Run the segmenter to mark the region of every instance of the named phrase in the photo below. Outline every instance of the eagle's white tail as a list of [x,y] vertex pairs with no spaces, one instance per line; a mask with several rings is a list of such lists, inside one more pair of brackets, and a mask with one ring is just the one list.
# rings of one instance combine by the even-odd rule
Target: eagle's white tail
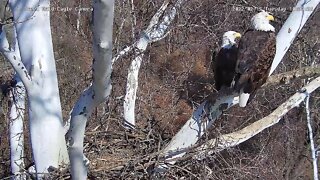
[[250,95],[249,93],[244,93],[242,89],[240,92],[239,101],[239,106],[241,107],[245,107],[246,106],[249,99]]

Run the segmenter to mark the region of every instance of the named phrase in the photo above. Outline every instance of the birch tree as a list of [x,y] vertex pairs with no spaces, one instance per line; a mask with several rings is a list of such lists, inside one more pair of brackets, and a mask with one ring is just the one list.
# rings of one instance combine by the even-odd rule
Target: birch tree
[[[136,42],[121,51],[112,58],[112,32],[114,13],[114,1],[102,0],[93,2],[93,47],[92,84],[85,89],[75,104],[65,127],[62,124],[62,117],[55,63],[53,53],[50,25],[50,2],[46,0],[29,0],[23,1],[13,0],[9,2],[14,16],[13,21],[15,32],[13,38],[14,42],[13,47],[7,33],[2,33],[0,38],[1,52],[12,65],[25,87],[28,100],[30,131],[33,155],[38,179],[43,178],[45,174],[68,162],[70,157],[71,173],[73,179],[87,179],[89,161],[84,154],[84,141],[86,126],[91,114],[97,106],[108,99],[112,89],[111,82],[112,64],[129,51],[134,51],[134,58],[130,66],[127,79],[126,94],[124,101],[124,118],[131,128],[135,126],[135,103],[138,86],[138,76],[144,53],[150,43],[163,39],[170,31],[170,27],[183,0],[179,0],[175,3],[165,0],[157,13],[153,16],[147,29],[141,33]],[[166,148],[162,152],[168,162],[172,164],[197,142],[204,133],[221,114],[224,108],[237,104],[238,99],[235,94],[225,93],[210,101],[203,102],[197,109],[189,120]],[[12,129],[11,133],[12,172],[18,174],[22,170],[24,165],[20,158],[23,154],[23,142],[17,135],[22,135],[23,101],[23,90],[19,92],[14,90],[12,98],[16,105],[11,107],[11,114],[10,118],[16,120],[11,125]],[[273,65],[273,71],[282,58],[310,15],[311,11],[294,11],[290,16],[278,34],[278,52]],[[300,1],[296,7],[316,7],[320,0]],[[202,118],[206,113],[210,114],[207,119]],[[160,169],[166,168],[166,164],[161,164]],[[80,26],[80,21],[77,21],[77,31]],[[295,21],[298,17],[301,21]],[[66,140],[63,138],[66,132]],[[22,87],[21,82],[17,85]],[[131,0],[133,11],[133,4]]]
[[83,153],[83,143],[86,124],[94,109],[101,103],[107,100],[111,92],[112,87],[111,84],[112,62],[112,34],[114,14],[114,1],[104,0],[99,1],[94,1],[93,6],[94,10],[93,17],[93,53],[94,57],[93,61],[92,70],[93,82],[82,94],[76,103],[70,115],[70,125],[69,130],[66,136],[69,148],[69,154],[71,166],[71,170],[72,178],[77,179],[87,179],[87,172],[88,160]]
[[[204,133],[223,112],[234,105],[238,104],[238,97],[235,93],[229,92],[225,92],[216,96],[218,97],[211,101],[206,101],[201,104],[194,112],[192,116],[172,139],[170,143],[164,148],[162,152],[165,157],[165,161],[170,164],[174,164],[177,158],[182,157],[186,152],[185,150],[194,145],[201,137]],[[290,15],[284,24],[281,28],[277,35],[277,50],[271,69],[270,74],[272,74],[282,59],[292,43],[294,39],[298,34],[312,13],[316,8],[320,1],[318,0],[309,0],[311,1],[300,0],[293,9],[292,13]],[[157,171],[161,171],[165,170],[168,166],[164,164],[160,164]],[[204,119],[204,116],[209,117]]]
[[[16,31],[16,41],[14,51],[11,51],[8,40],[3,32],[2,35],[2,51],[20,77],[27,91],[30,122],[30,130],[33,154],[38,179],[44,177],[44,174],[56,169],[60,165],[64,163],[68,163],[68,158],[66,148],[66,143],[64,137],[65,132],[62,123],[61,106],[60,102],[55,64],[53,54],[50,24],[50,1],[34,1],[30,0],[25,2],[17,1],[10,1],[10,6],[14,16],[14,23]],[[71,161],[71,171],[74,179],[86,179],[86,162],[83,162],[83,138],[86,121],[95,107],[107,99],[111,91],[111,82],[110,78],[112,69],[111,63],[112,41],[112,30],[114,1],[102,1],[94,3],[94,17],[95,25],[93,29],[94,38],[94,42],[93,84],[85,90],[73,109],[70,118],[71,119],[69,132],[67,136]],[[31,46],[29,42],[35,42]]]
[[13,81],[16,83],[12,88],[10,92],[9,99],[10,104],[9,125],[10,152],[11,156],[11,171],[15,176],[15,178],[20,179],[27,179],[24,171],[25,167],[24,158],[25,154],[24,153],[24,134],[23,127],[25,107],[25,90],[23,84],[18,76],[16,75]]
[[[28,98],[29,117],[30,135],[34,161],[38,178],[42,177],[47,173],[56,168],[64,163],[68,163],[68,157],[65,139],[64,138],[61,108],[58,86],[55,62],[54,60],[50,24],[50,11],[47,10],[51,3],[45,0],[39,1],[32,0],[22,1],[11,0],[9,4],[13,14],[14,26],[16,32],[14,48],[12,52],[10,45],[6,37],[2,32],[1,43],[2,53],[11,64],[25,86]],[[19,48],[20,53],[16,53]],[[29,42],[33,42],[31,46]]]
[[[26,179],[26,175],[24,173],[25,166],[24,161],[24,130],[23,132],[25,105],[25,89],[17,73],[10,83],[7,83],[5,89],[2,89],[4,96],[9,96],[9,115],[8,119],[9,123],[9,131],[10,151],[11,169],[11,173],[15,175],[15,178],[20,179]],[[16,57],[21,60],[19,48],[15,38],[15,30],[12,24],[8,24],[5,19],[9,18],[4,15],[8,14],[7,11],[0,14],[3,15],[2,20],[4,24],[2,27],[2,32],[0,36],[0,50],[3,55],[8,58],[13,58],[13,56],[8,56],[8,53],[12,53]],[[6,4],[1,4],[1,8],[5,11],[7,9]],[[13,61],[13,59],[6,59],[9,60]],[[10,37],[8,39],[5,37]]]

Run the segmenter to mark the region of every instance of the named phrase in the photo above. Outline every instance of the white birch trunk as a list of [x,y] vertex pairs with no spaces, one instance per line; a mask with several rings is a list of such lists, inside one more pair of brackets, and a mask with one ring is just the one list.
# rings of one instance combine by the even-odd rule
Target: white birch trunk
[[25,107],[25,89],[19,77],[16,74],[15,79],[18,83],[13,88],[10,93],[10,102],[9,127],[10,150],[11,164],[11,172],[15,175],[14,179],[20,179],[18,180],[26,179],[26,176],[24,172],[25,167],[24,160],[24,139],[23,126]]
[[87,179],[87,171],[88,161],[83,152],[84,148],[83,143],[86,124],[90,115],[98,105],[108,99],[112,88],[111,84],[112,62],[112,34],[114,10],[114,1],[106,0],[102,0],[100,1],[95,1],[93,5],[94,11],[93,17],[94,21],[93,32],[93,53],[94,57],[93,64],[93,84],[84,91],[76,103],[72,110],[69,130],[66,136],[69,148],[69,154],[71,165],[71,171],[72,179],[83,180]]
[[[10,156],[11,164],[11,172],[15,175],[14,179],[26,179],[26,175],[22,173],[25,171],[24,162],[24,143],[23,124],[25,108],[25,89],[23,84],[18,74],[16,74],[14,79],[17,83],[10,93],[10,102],[9,127]],[[19,63],[22,64],[20,55],[19,47],[16,41],[16,36],[15,29],[10,27],[4,27],[7,26],[12,26],[10,25],[4,25],[2,30],[7,29],[1,33],[0,38],[0,50],[7,60],[11,63],[18,73],[22,74],[27,73],[24,66],[20,65],[24,68],[19,68]],[[27,75],[23,76],[24,80],[29,84],[28,78],[31,78]],[[7,39],[7,35],[11,36],[11,46]]]
[[53,52],[50,23],[50,12],[48,9],[51,3],[47,0],[28,0],[24,1],[12,0],[9,2],[14,16],[15,25],[22,63],[18,60],[16,56],[12,56],[14,60],[10,62],[21,78],[27,92],[29,108],[29,113],[30,135],[34,162],[36,167],[37,177],[42,178],[49,172],[61,165],[68,162],[68,157],[64,135],[62,119],[62,114],[58,86],[55,62]]
[[[24,160],[24,144],[23,123],[25,107],[25,90],[23,85],[20,79],[16,73],[14,81],[15,80],[18,82],[14,88],[13,86],[9,93],[9,103],[10,110],[8,119],[9,123],[9,131],[10,153],[10,157],[11,173],[15,176],[11,179],[26,179],[26,177],[23,173],[25,167]],[[1,52],[9,62],[13,62],[15,59],[12,57],[16,57],[21,64],[20,52],[19,51],[18,45],[15,41],[13,51],[10,44],[9,46],[9,42],[6,37],[10,34],[15,34],[14,28],[8,27],[10,25],[3,25],[2,28],[2,32],[0,36],[0,50]],[[15,87],[17,86],[22,86],[20,88]],[[12,65],[17,67],[17,63],[14,65]]]
[[[228,94],[219,97],[219,100],[212,103],[206,104],[197,108],[194,113],[203,111],[203,106],[207,106],[209,110],[210,118],[201,119],[203,118],[199,117],[200,119],[194,118],[197,116],[192,116],[180,130],[173,138],[166,148],[163,150],[163,154],[167,157],[165,161],[170,161],[171,164],[174,164],[176,159],[183,156],[185,154],[185,150],[189,147],[193,145],[198,141],[202,134],[198,133],[205,131],[211,126],[213,121],[217,119],[222,113],[222,110],[225,110],[237,103],[237,96]],[[294,11],[290,15],[288,19],[283,26],[279,32],[277,36],[277,50],[270,74],[272,74],[277,66],[280,62],[289,48],[292,43],[294,39],[302,28],[306,21],[310,16],[317,6],[319,4],[320,0],[309,0],[311,1],[300,0],[297,4]],[[160,164],[156,171],[163,171],[168,167],[164,164]],[[304,9],[304,11],[298,10],[296,9]],[[205,127],[201,125],[202,124],[206,124]],[[201,124],[197,122],[202,122]]]
[[127,83],[126,88],[126,93],[124,101],[124,118],[125,120],[124,125],[129,128],[134,128],[135,126],[135,106],[136,96],[138,85],[138,79],[139,71],[141,64],[143,56],[143,53],[146,49],[149,41],[147,37],[143,36],[141,36],[137,44],[137,49],[135,54],[136,56],[134,60],[132,61],[128,71]]
[[[147,29],[141,34],[139,39],[135,46],[136,48],[135,57],[130,66],[128,72],[127,82],[126,89],[126,94],[124,100],[124,124],[129,128],[135,128],[135,109],[136,95],[138,87],[138,80],[139,72],[144,52],[149,44],[150,43],[161,40],[167,36],[169,28],[177,13],[177,8],[179,8],[183,0],[179,0],[175,3],[171,9],[166,12],[167,8],[171,1],[165,0],[160,8],[151,20],[149,25]],[[163,16],[161,21],[158,20]]]

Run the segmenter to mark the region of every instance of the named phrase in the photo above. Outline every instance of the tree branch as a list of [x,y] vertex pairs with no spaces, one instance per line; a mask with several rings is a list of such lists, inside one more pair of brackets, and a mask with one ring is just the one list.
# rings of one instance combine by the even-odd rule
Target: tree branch
[[313,132],[311,118],[311,114],[309,106],[310,96],[308,95],[305,100],[306,107],[307,121],[307,125],[309,133],[310,145],[311,149],[311,153],[313,168],[314,176],[314,180],[318,180],[318,172],[317,155],[317,150],[315,148],[315,144],[313,136]]
[[238,131],[223,135],[216,138],[208,141],[204,144],[195,150],[201,152],[205,151],[210,154],[211,153],[223,150],[224,149],[238,145],[243,142],[244,142],[253,137],[264,130],[276,124],[280,121],[282,117],[292,109],[299,106],[305,99],[311,93],[320,87],[320,76],[310,82],[309,84],[302,88],[285,102],[282,104],[275,110],[272,113],[265,117]]
[[[125,125],[130,128],[134,128],[135,124],[135,107],[136,95],[138,87],[138,77],[141,64],[143,56],[148,44],[165,38],[169,31],[170,24],[171,24],[177,13],[177,9],[181,4],[185,0],[179,0],[170,8],[172,9],[167,10],[168,5],[170,4],[170,0],[165,0],[162,5],[156,13],[152,18],[149,25],[146,30],[142,32],[139,39],[135,45],[135,57],[131,63],[128,73],[126,89],[126,94],[124,100],[124,113]],[[162,17],[162,21],[159,21],[161,17]]]
[[263,86],[263,87],[272,86],[280,84],[289,84],[293,81],[299,78],[299,79],[309,77],[315,76],[320,74],[320,66],[312,66],[308,67],[305,67],[295,70],[283,73],[270,76],[267,81]]
[[[13,40],[14,38],[15,40],[14,47],[12,48],[11,49],[6,35],[6,33],[4,30],[0,35],[0,50],[3,55],[9,62],[12,66],[17,74],[20,76],[23,83],[26,88],[26,89],[31,88],[32,83],[31,78],[26,68],[21,59],[18,42],[16,38],[16,32],[14,27],[10,28],[12,32],[10,33],[14,34]],[[4,25],[3,29],[6,26],[13,26],[11,25]]]

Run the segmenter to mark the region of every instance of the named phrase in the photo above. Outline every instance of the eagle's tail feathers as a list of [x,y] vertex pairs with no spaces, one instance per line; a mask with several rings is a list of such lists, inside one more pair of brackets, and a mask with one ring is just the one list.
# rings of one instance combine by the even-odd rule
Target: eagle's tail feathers
[[245,107],[246,106],[249,99],[250,95],[249,93],[244,93],[242,89],[240,92],[239,102],[239,106],[241,107]]

